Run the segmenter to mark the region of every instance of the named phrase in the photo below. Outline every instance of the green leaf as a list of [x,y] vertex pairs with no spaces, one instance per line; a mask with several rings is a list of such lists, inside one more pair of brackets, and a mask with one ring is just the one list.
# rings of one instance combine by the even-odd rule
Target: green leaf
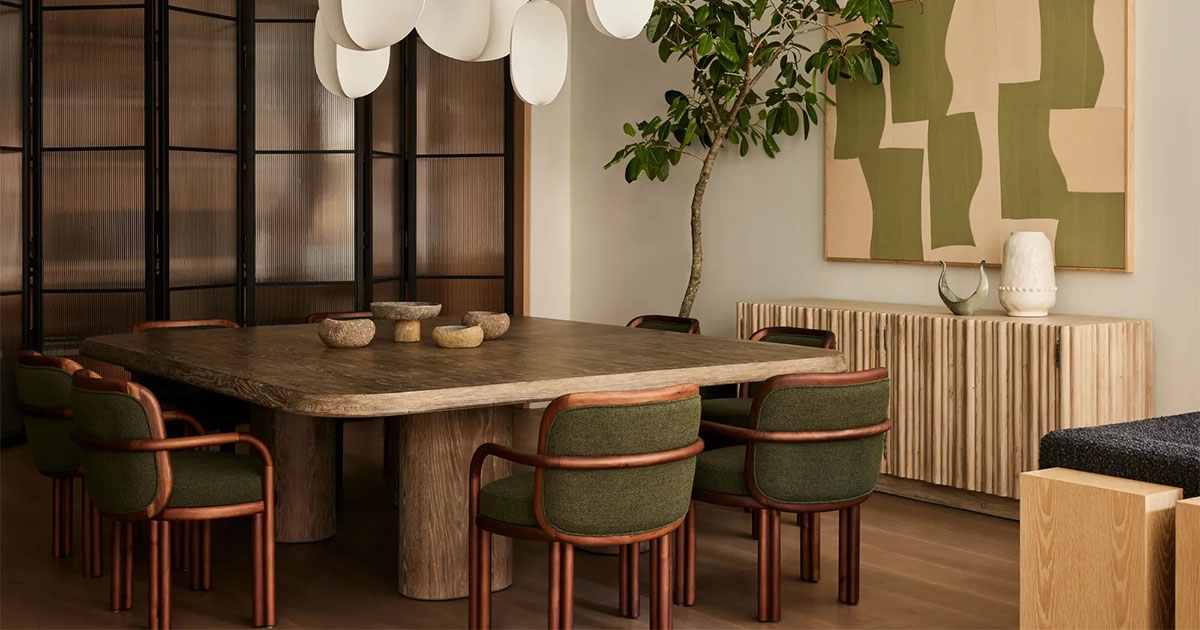
[[707,33],[705,33],[698,38],[696,46],[697,55],[705,56],[711,53],[713,49],[713,39],[711,35]]
[[736,65],[740,60],[736,47],[733,42],[727,39],[722,39],[716,43],[717,50],[723,59]]
[[642,169],[641,160],[635,157],[627,163],[624,174],[626,182],[629,183],[636,181],[639,176]]
[[623,127],[625,134],[631,137],[636,137],[636,131],[633,126],[633,125],[627,122]]

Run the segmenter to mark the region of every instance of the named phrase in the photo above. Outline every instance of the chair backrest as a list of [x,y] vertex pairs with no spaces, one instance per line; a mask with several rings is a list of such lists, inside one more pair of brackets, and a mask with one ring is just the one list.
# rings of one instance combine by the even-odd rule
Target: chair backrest
[[373,313],[369,311],[355,311],[353,312],[322,312],[309,314],[306,318],[306,324],[318,323],[326,319],[367,319],[373,317]]
[[831,331],[826,330],[784,326],[773,326],[759,329],[749,337],[750,341],[761,341],[830,349],[834,347],[836,341],[835,334]]
[[691,334],[700,334],[700,323],[697,319],[663,315],[641,315],[630,320],[625,326],[635,328],[643,328]]
[[80,465],[80,449],[69,439],[73,423],[70,408],[71,376],[75,371],[83,369],[79,363],[66,358],[46,356],[34,351],[27,350],[19,352],[14,370],[17,395],[24,421],[24,428],[36,467],[45,474],[54,475],[74,472]]
[[[872,493],[880,471],[885,435],[880,432],[864,437],[832,441],[808,442],[751,442],[747,457],[747,481],[752,491],[778,503],[799,504],[842,502],[859,498]],[[889,381],[886,367],[866,371],[831,374],[791,374],[775,376],[764,382],[754,398],[750,421],[751,430],[789,432],[852,430],[881,425],[887,420]]]
[[[674,461],[639,466],[588,470],[541,468],[535,470],[535,511],[542,526],[569,536],[594,538],[643,534],[670,526],[684,517],[690,504],[696,456],[670,456]],[[538,453],[554,457],[612,457],[661,453],[699,444],[700,401],[697,385],[684,385],[653,390],[572,394],[556,398],[543,414]]]
[[105,379],[93,372],[82,370],[74,374],[71,401],[77,435],[88,440],[82,443],[86,485],[91,500],[102,513],[127,519],[149,518],[164,508],[172,490],[172,474],[167,452],[132,452],[128,450],[131,442],[142,440],[158,440],[167,438],[160,404],[147,388],[132,382],[115,379]]
[[171,328],[194,328],[198,329],[213,328],[240,328],[239,324],[233,321],[226,319],[212,318],[214,319],[172,320],[152,320],[139,323],[133,326],[132,332],[137,333],[152,329]]

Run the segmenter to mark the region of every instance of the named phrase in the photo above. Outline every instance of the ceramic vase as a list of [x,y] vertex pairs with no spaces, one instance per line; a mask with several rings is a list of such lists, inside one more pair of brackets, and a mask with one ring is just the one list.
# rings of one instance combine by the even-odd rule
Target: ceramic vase
[[1051,243],[1043,232],[1031,231],[1018,231],[1010,234],[1005,242],[999,294],[1001,304],[1008,314],[1015,317],[1039,317],[1046,316],[1055,303],[1057,290],[1054,273],[1054,257]]

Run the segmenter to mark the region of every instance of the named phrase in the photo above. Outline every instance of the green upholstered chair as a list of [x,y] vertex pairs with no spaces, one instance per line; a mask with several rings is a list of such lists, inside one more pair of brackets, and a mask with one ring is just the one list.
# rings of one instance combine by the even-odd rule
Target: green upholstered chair
[[664,315],[641,315],[630,320],[626,326],[633,328],[642,328],[690,334],[700,334],[700,324],[697,319]]
[[[740,385],[737,396],[705,398],[702,408],[702,418],[707,421],[744,427],[748,426],[752,398],[757,387],[757,382]],[[780,326],[774,326],[761,329],[752,334],[748,340],[830,349],[834,347],[836,340],[833,332],[825,330]]]
[[[859,597],[859,506],[873,493],[881,466],[885,432],[892,426],[886,416],[890,391],[886,368],[858,372],[833,374],[793,374],[776,376],[764,381],[754,396],[747,427],[702,421],[702,431],[743,442],[739,445],[705,451],[697,459],[694,499],[702,502],[750,509],[757,512],[759,596],[759,621],[780,621],[780,511],[812,516],[827,511],[839,512],[839,602],[857,604]],[[814,520],[801,520],[801,578],[811,582],[819,579],[819,531]],[[685,580],[694,580],[694,559],[687,559]],[[694,549],[694,542],[686,541],[686,549]]]
[[[165,407],[177,409],[201,420],[205,426],[227,432],[235,430],[237,425],[249,422],[250,406],[245,402],[238,399],[191,386],[158,376],[133,374],[132,380],[149,388]],[[139,333],[172,329],[204,329],[239,328],[238,323],[225,319],[195,319],[191,320],[155,320],[145,321],[133,326],[132,332]]]
[[[72,550],[73,495],[74,479],[83,475],[80,448],[69,439],[73,421],[70,407],[71,375],[83,366],[67,358],[46,356],[34,351],[19,352],[14,372],[18,400],[24,423],[24,428],[35,465],[42,474],[50,478],[52,487],[51,520],[52,558],[68,557]],[[80,542],[83,574],[92,578],[101,574],[99,517],[88,498],[85,485],[81,483],[80,503],[81,517]]]
[[[210,524],[213,519],[252,515],[253,525],[253,618],[255,626],[274,626],[274,476],[271,455],[262,442],[245,433],[226,433],[167,438],[166,422],[180,421],[198,427],[196,420],[179,411],[163,411],[153,394],[143,386],[128,381],[103,378],[85,369],[74,373],[70,400],[75,422],[72,439],[81,446],[86,488],[99,512],[113,521],[112,610],[125,610],[132,607],[132,534],[134,522],[149,521],[150,569],[148,611],[150,628],[170,627],[170,601],[172,522],[191,523],[204,548],[211,544]],[[257,457],[198,449],[245,442]],[[207,566],[199,562],[192,573],[202,573],[200,588],[205,590],[211,585]]]
[[[689,511],[696,456],[704,446],[698,438],[700,402],[695,384],[651,390],[573,394],[556,398],[543,413],[537,454],[524,453],[499,444],[483,444],[475,453],[470,466],[470,515],[469,628],[488,628],[491,624],[491,535],[546,541],[551,543],[549,621],[550,628],[571,628],[573,621],[573,546],[620,546],[619,598],[621,615],[638,617],[638,544],[651,541],[651,627],[662,628],[671,626],[669,535],[682,525]],[[533,472],[506,477],[481,486],[483,466],[489,456],[535,467]]]

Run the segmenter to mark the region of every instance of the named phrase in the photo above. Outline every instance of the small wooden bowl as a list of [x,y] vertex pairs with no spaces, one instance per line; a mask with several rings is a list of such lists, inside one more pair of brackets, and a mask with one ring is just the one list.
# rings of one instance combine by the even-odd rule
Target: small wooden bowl
[[318,336],[328,347],[341,349],[365,347],[372,342],[376,332],[375,322],[370,319],[332,319],[328,318],[321,321],[317,327]]
[[482,343],[484,336],[482,328],[478,326],[438,326],[433,329],[432,336],[436,345],[445,348],[472,348],[477,347]]
[[480,326],[483,331],[485,340],[493,340],[503,335],[509,328],[511,321],[509,315],[503,312],[479,311],[468,311],[463,318],[462,324],[466,326]]

